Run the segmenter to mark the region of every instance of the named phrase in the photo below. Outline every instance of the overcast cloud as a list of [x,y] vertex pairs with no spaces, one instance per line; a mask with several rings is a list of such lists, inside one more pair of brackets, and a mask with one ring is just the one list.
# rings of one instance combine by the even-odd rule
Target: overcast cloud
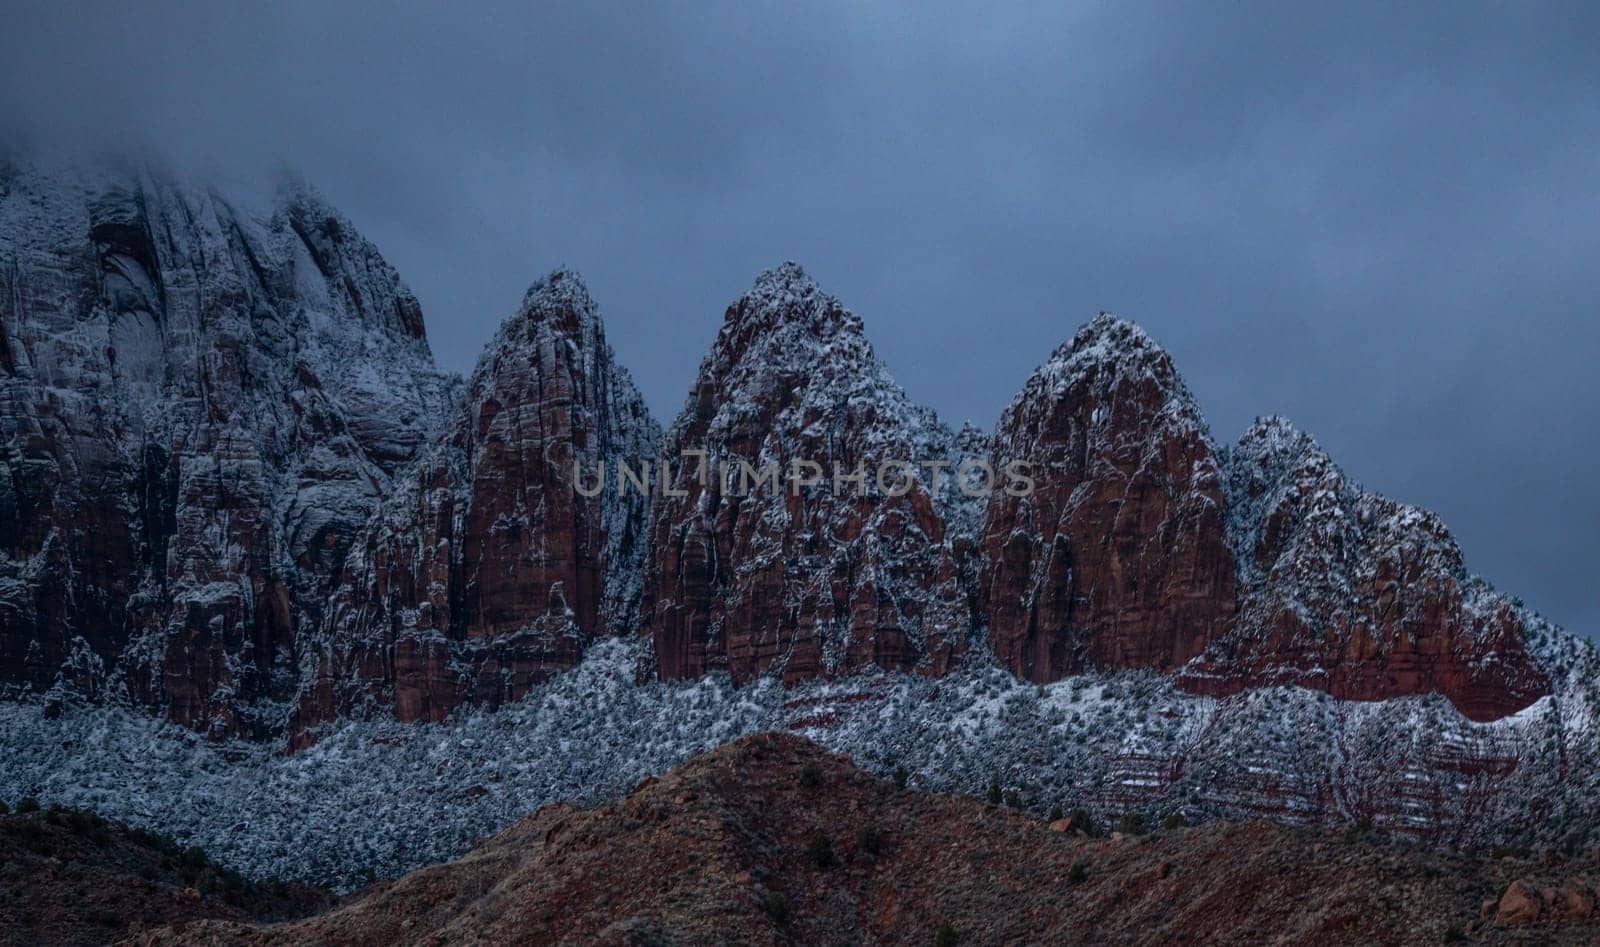
[[1439,510],[1461,541],[1470,566],[1578,632],[1600,632],[1600,383],[1600,18],[1589,4],[1135,4],[620,4],[87,4],[11,2],[0,24],[0,130],[6,136],[153,149],[171,162],[226,179],[254,180],[284,162],[297,168],[375,240],[421,298],[440,363],[463,373],[530,281],[560,262],[579,268],[604,311],[611,340],[664,422],[675,414],[726,306],[762,268],[793,257],[857,312],[900,383],[951,421],[990,426],[1031,370],[1098,309],[1137,319],[1171,351],[1224,443],[1258,414],[1283,413],[1317,437],[1353,476],[1380,491]]

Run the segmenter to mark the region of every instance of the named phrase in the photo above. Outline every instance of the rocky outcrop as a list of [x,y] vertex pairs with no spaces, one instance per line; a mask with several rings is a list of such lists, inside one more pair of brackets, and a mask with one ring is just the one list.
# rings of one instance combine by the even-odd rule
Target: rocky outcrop
[[[876,482],[880,464],[891,461],[959,463],[957,438],[895,385],[863,336],[861,320],[820,289],[796,264],[788,263],[760,276],[751,292],[734,303],[664,444],[674,496],[663,491],[652,511],[642,616],[662,678],[687,678],[724,668],[739,682],[770,671],[790,681],[874,666],[939,673],[964,649],[972,615],[960,575],[970,547],[949,529],[949,517],[960,505],[949,469],[935,486],[930,468],[921,468],[901,495],[889,496],[907,482],[902,469],[890,468],[884,487]],[[696,459],[681,460],[688,451],[705,451],[710,462],[703,478]],[[782,476],[765,482],[744,474],[741,462],[754,474],[771,467]],[[814,487],[789,482],[790,471],[821,478]],[[864,471],[865,481],[834,480]]]
[[296,707],[295,732],[342,714],[389,706],[401,720],[438,720],[461,702],[491,708],[520,697],[529,685],[576,664],[594,636],[632,631],[637,614],[648,497],[608,486],[591,497],[579,492],[574,465],[589,490],[599,469],[657,456],[660,434],[626,371],[617,365],[592,299],[576,274],[558,270],[529,289],[518,311],[507,321],[478,361],[465,402],[441,443],[397,484],[382,508],[355,540],[319,639],[318,667]]
[[1182,666],[1228,629],[1235,610],[1234,564],[1225,533],[1226,511],[1220,472],[1203,418],[1166,352],[1133,324],[1104,313],[1082,329],[1030,378],[998,423],[993,445],[995,466],[1022,460],[1030,465],[1036,489],[1029,495],[994,494],[989,501],[982,529],[978,598],[993,653],[1015,674],[1043,684],[1091,668],[1149,668],[1172,670]]
[[1436,515],[1364,491],[1350,482],[1315,443],[1280,419],[1261,420],[1230,451],[1215,451],[1197,406],[1165,353],[1135,325],[1101,314],[1033,376],[999,422],[993,461],[1027,460],[1038,486],[1031,496],[994,495],[986,509],[977,595],[993,652],[1013,673],[1042,683],[1088,669],[1153,668],[1177,673],[1184,687],[1220,696],[1253,687],[1293,683],[1356,701],[1441,692],[1472,720],[1491,720],[1520,709],[1550,691],[1548,676],[1528,652],[1529,620],[1519,606],[1465,571],[1460,552]]
[[0,638],[0,683],[14,691],[61,690],[132,698],[210,734],[264,734],[280,727],[298,667],[298,629],[315,623],[348,544],[395,473],[428,437],[451,395],[451,383],[433,369],[418,303],[375,249],[312,192],[291,186],[260,211],[242,209],[221,195],[147,171],[68,168],[15,162],[0,171]]
[[1243,595],[1238,624],[1180,677],[1186,687],[1218,695],[1256,686],[1290,683],[1324,690],[1341,699],[1368,700],[1433,692],[1441,693],[1472,720],[1491,720],[1519,710],[1550,691],[1549,677],[1528,652],[1528,619],[1518,605],[1466,571],[1459,549],[1436,514],[1374,495],[1351,482],[1312,439],[1277,417],[1258,420],[1226,458],[1230,518]]
[[1495,913],[1495,922],[1503,926],[1517,925],[1532,923],[1538,919],[1543,907],[1543,902],[1540,892],[1523,879],[1516,879],[1506,890],[1499,900]]

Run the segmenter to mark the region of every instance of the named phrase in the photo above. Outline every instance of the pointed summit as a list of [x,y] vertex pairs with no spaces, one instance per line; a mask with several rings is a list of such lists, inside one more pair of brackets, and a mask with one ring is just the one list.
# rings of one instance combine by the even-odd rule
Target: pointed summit
[[559,266],[535,282],[525,291],[520,311],[521,315],[539,317],[555,314],[568,313],[590,320],[597,318],[596,306],[580,273],[565,266]]
[[381,696],[402,720],[438,720],[461,702],[492,707],[521,696],[529,686],[577,663],[593,638],[628,631],[637,612],[647,497],[608,488],[586,497],[575,486],[575,466],[592,484],[595,470],[656,457],[660,435],[639,394],[607,344],[599,312],[577,274],[560,268],[534,284],[480,357],[463,406],[445,440],[401,483],[355,543],[322,635],[320,668],[305,686],[295,720],[297,735],[340,714],[363,711]]
[[774,267],[764,270],[758,275],[748,296],[768,299],[787,298],[800,298],[820,292],[816,283],[798,262],[787,260]]
[[751,289],[727,308],[722,326],[710,351],[701,363],[700,378],[718,378],[736,389],[753,376],[797,375],[828,364],[838,377],[887,376],[866,338],[861,320],[825,291],[796,263],[786,262],[759,275]]
[[517,309],[504,320],[479,360],[480,366],[491,353],[507,345],[527,344],[530,339],[542,333],[557,332],[579,342],[603,336],[599,312],[580,274],[563,266],[553,270],[530,285],[524,293]]
[[995,655],[1018,675],[1043,683],[1093,667],[1174,669],[1184,664],[1227,628],[1234,608],[1233,559],[1225,538],[1220,472],[1202,416],[1165,351],[1133,323],[1103,313],[1080,330],[1031,376],[998,423],[992,463],[1027,462],[1038,485],[1032,496],[994,496],[987,509],[982,536],[984,559],[978,580],[978,595]]
[[1152,405],[1159,401],[1161,407],[1152,417],[1205,432],[1206,426],[1198,406],[1166,350],[1136,323],[1103,311],[1077,331],[1071,340],[1056,348],[1047,362],[1030,378],[1019,400],[1044,396],[1060,399],[1071,393],[1080,401],[1092,390],[1094,401],[1109,407],[1127,399],[1123,396],[1136,392],[1135,401]]
[[[920,483],[901,496],[830,487],[835,465],[847,475],[864,468],[871,478],[883,461],[953,460],[957,453],[954,436],[929,409],[915,404],[893,381],[865,338],[861,321],[792,262],[761,274],[750,291],[731,305],[682,411],[666,437],[665,456],[674,462],[684,451],[704,451],[720,464],[776,465],[786,473],[795,462],[815,464],[829,482],[802,497],[789,491],[728,492],[715,478],[700,479],[688,468],[673,471],[682,497],[664,496],[652,511],[652,558],[647,566],[644,621],[655,642],[659,673],[665,678],[688,677],[724,667],[739,681],[773,671],[792,681],[867,667],[943,669],[963,643],[970,623],[950,557],[944,495]],[[952,488],[948,472],[939,490]]]
[[1100,311],[1095,317],[1078,329],[1072,340],[1063,347],[1083,349],[1102,344],[1117,348],[1147,350],[1160,350],[1160,346],[1134,321],[1108,311]]

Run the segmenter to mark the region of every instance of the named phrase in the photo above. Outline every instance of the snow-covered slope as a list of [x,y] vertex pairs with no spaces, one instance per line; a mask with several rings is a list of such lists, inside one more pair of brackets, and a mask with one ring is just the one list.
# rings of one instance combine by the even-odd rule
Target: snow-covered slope
[[589,803],[621,795],[643,778],[745,733],[781,728],[812,737],[884,776],[904,768],[913,786],[981,793],[996,781],[1036,814],[1084,806],[1106,825],[1133,811],[1155,822],[1176,811],[1191,819],[1262,816],[1293,823],[1350,824],[1364,819],[1404,837],[1442,844],[1549,844],[1580,852],[1600,841],[1600,794],[1595,793],[1599,710],[1591,661],[1587,683],[1494,723],[1473,724],[1438,696],[1351,703],[1290,685],[1219,699],[1185,693],[1154,672],[1089,673],[1042,686],[1025,683],[991,662],[968,662],[942,678],[891,671],[783,686],[773,677],[736,687],[724,673],[678,682],[638,682],[635,670],[649,647],[644,640],[611,639],[594,643],[576,669],[531,687],[522,700],[491,713],[462,710],[440,724],[342,721],[329,727],[314,746],[287,756],[257,742],[210,743],[189,731],[117,708],[72,706],[53,718],[35,704],[0,703],[0,800],[33,795],[174,833],[253,877],[280,876],[355,886],[369,867],[384,877],[451,856],[550,801]]

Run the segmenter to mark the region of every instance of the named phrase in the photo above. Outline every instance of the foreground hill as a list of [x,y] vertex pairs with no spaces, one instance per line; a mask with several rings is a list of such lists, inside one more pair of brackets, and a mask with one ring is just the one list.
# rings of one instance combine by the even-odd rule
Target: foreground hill
[[184,848],[168,838],[106,821],[88,812],[55,808],[43,811],[24,801],[17,814],[0,815],[0,929],[0,944],[36,947],[103,944],[136,930],[200,918],[244,920],[292,917],[326,905],[324,894],[299,884],[254,883],[217,864],[198,848]]
[[[886,943],[1411,944],[1470,939],[1485,943],[1592,943],[1600,928],[1591,911],[1593,887],[1560,862],[1443,854],[1389,841],[1379,834],[1302,832],[1259,822],[1097,837],[970,798],[920,793],[871,776],[803,738],[760,733],[723,746],[596,810],[550,805],[462,858],[372,887],[320,916],[273,926],[211,920],[140,935],[139,944],[507,944]],[[1540,905],[1522,904],[1525,889]]]

